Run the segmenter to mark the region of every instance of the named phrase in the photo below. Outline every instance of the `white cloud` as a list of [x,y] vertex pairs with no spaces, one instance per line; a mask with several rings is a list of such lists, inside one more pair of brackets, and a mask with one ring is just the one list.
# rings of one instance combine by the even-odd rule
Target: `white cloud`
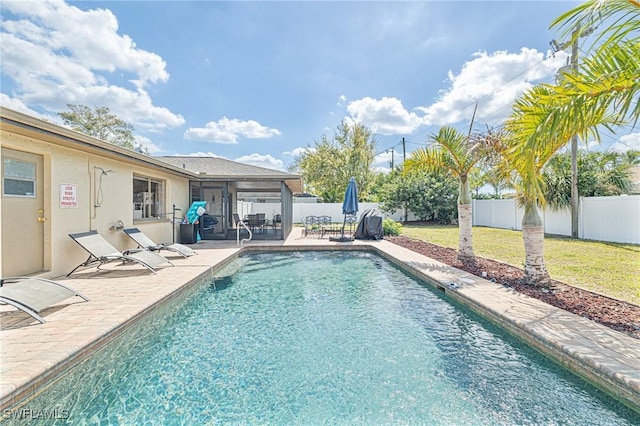
[[272,169],[284,171],[283,161],[277,159],[270,155],[263,155],[255,153],[253,154],[247,155],[239,157],[233,160],[234,161],[251,165]]
[[450,85],[449,89],[442,91],[439,99],[433,104],[427,107],[416,108],[425,113],[424,120],[425,125],[448,125],[462,121],[469,121],[472,117],[475,103],[479,102],[475,120],[482,122],[492,122],[504,119],[509,113],[514,100],[537,81],[552,81],[558,69],[566,63],[567,53],[561,52],[544,59],[544,53],[534,49],[522,48],[518,54],[500,51],[489,54],[485,52],[476,52],[472,60],[464,64],[461,71],[457,75],[450,71],[448,77]]
[[0,105],[3,107],[35,117],[47,122],[55,124],[66,128],[61,118],[56,114],[49,114],[36,111],[30,108],[19,99],[11,97],[3,93],[0,93]]
[[407,134],[411,133],[422,124],[422,119],[412,112],[406,110],[399,99],[384,97],[379,100],[370,97],[366,97],[349,103],[347,110],[351,116],[347,118],[371,128],[374,133],[385,135]]
[[186,130],[183,137],[188,140],[198,140],[224,144],[237,144],[239,137],[245,137],[251,139],[261,139],[279,135],[281,134],[279,130],[266,127],[253,120],[244,121],[236,119],[230,119],[224,117],[216,122],[208,122],[204,128],[190,128]]
[[338,101],[336,103],[337,106],[341,106],[345,104],[347,102],[347,98],[346,95],[343,94],[338,97]]
[[615,143],[609,148],[614,151],[622,153],[626,152],[630,150],[640,150],[640,133],[631,133],[620,137],[618,142]]
[[0,103],[3,107],[7,108],[30,115],[38,117],[42,115],[31,109],[26,105],[19,99],[11,97],[3,93],[0,93]]
[[151,155],[159,153],[164,151],[159,147],[149,138],[140,135],[136,135],[134,145],[142,148]]
[[256,153],[239,157],[234,159],[230,159],[211,152],[193,152],[195,153],[183,154],[176,154],[175,156],[205,157],[220,158],[256,166],[283,171],[285,171],[282,161],[277,159],[270,155],[264,155]]
[[373,170],[375,173],[388,174],[391,172],[391,169],[387,167],[379,166],[377,166],[373,168]]
[[567,53],[559,52],[545,59],[545,54],[534,49],[523,48],[517,53],[499,51],[489,54],[485,52],[478,52],[473,55],[473,59],[465,63],[458,75],[450,70],[448,76],[449,88],[440,92],[440,98],[430,106],[422,106],[415,108],[415,112],[405,109],[400,99],[393,97],[384,97],[380,99],[367,97],[348,103],[347,110],[350,115],[345,119],[349,122],[359,122],[369,127],[376,133],[383,135],[395,135],[410,134],[421,126],[437,126],[450,125],[471,119],[476,101],[479,103],[475,121],[489,123],[503,120],[510,112],[515,99],[537,82],[544,81],[552,81],[558,69],[566,63]]
[[172,156],[181,156],[200,157],[210,157],[221,158],[226,159],[226,157],[221,156],[211,152],[191,152],[193,153],[183,154],[176,154]]
[[393,155],[390,149],[386,151],[381,153],[375,156],[374,160],[374,164],[382,164],[390,166],[391,162],[397,160],[397,159],[394,153]]
[[5,2],[2,7],[15,14],[24,16],[24,20],[16,21],[7,21],[2,25],[8,33],[14,35],[21,41],[47,50],[50,57],[64,58],[64,63],[74,63],[90,69],[112,72],[116,70],[130,71],[138,76],[137,84],[143,85],[149,82],[163,82],[168,80],[169,76],[165,69],[166,64],[162,58],[154,53],[139,49],[129,35],[118,35],[118,23],[116,17],[108,9],[94,9],[83,11],[60,0],[32,2]]
[[312,152],[316,151],[314,147],[297,147],[290,151],[287,151],[283,152],[283,155],[290,156],[296,158],[302,155],[307,152]]
[[[66,110],[67,103],[95,106],[107,106],[115,114],[136,127],[154,131],[176,127],[184,124],[184,118],[164,108],[155,106],[144,88],[150,84],[166,82],[169,78],[164,60],[157,54],[138,48],[130,36],[118,34],[118,23],[116,18],[108,9],[92,9],[84,11],[61,0],[45,0],[24,2],[13,1],[3,2],[3,20],[0,35],[0,52],[2,56],[2,73],[15,82],[12,96],[26,105],[41,105],[46,111],[55,112]],[[124,87],[109,83],[106,78],[111,78],[118,72],[124,76],[130,86]]]

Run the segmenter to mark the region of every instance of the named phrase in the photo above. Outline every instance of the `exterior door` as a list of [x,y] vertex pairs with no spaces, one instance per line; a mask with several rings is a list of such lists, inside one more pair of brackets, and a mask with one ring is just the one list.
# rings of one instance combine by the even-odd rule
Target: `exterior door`
[[44,267],[44,227],[45,215],[43,199],[44,192],[43,183],[43,156],[2,148],[1,153],[2,203],[2,227],[1,231],[2,265],[2,276],[8,276],[27,275],[41,272]]
[[224,239],[226,236],[226,217],[225,212],[226,196],[227,196],[225,187],[204,186],[202,189],[202,200],[207,202],[206,212],[201,219],[201,235],[202,239]]

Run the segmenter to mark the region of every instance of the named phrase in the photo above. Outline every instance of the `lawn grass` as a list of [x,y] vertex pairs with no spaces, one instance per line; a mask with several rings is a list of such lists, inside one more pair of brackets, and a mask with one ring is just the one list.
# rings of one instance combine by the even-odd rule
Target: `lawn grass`
[[[544,245],[544,253],[545,263],[552,278],[569,284],[640,305],[640,245],[624,244],[572,239],[554,236],[545,236]],[[484,227],[473,227],[473,246],[476,256],[496,260],[522,268],[524,264],[525,256],[524,245],[521,231],[517,231]],[[403,225],[402,235],[423,240],[437,245],[458,249],[458,226],[430,225],[423,226],[413,225]]]

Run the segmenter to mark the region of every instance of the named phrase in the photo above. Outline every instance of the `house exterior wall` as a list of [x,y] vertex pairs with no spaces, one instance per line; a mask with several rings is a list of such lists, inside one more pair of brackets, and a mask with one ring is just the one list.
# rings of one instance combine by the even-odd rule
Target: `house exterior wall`
[[[0,138],[0,147],[42,155],[44,159],[44,215],[47,219],[44,224],[44,272],[39,276],[54,278],[65,274],[87,258],[88,254],[70,238],[67,234],[96,230],[116,248],[122,251],[136,246],[122,231],[113,228],[117,221],[122,221],[125,227],[137,226],[153,240],[159,243],[172,241],[171,207],[173,203],[184,212],[188,208],[189,192],[189,179],[130,161],[112,158],[57,144],[53,141],[26,136],[3,129]],[[164,206],[168,213],[161,219],[133,220],[133,178],[134,174],[164,181]],[[60,204],[60,188],[62,184],[77,185],[77,207],[65,208]],[[103,175],[100,169],[114,171]],[[0,223],[1,228],[12,224]],[[29,242],[17,241],[16,244],[24,244]],[[4,275],[0,265],[0,276]]]

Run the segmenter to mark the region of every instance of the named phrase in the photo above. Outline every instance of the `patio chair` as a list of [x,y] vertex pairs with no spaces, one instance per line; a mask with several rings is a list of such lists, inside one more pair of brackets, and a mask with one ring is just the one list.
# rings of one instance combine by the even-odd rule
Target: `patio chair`
[[263,222],[260,221],[257,214],[250,214],[246,217],[248,217],[246,224],[250,229],[252,233],[255,233],[256,229],[258,229],[262,231]]
[[358,218],[357,215],[353,214],[354,215],[347,215],[344,222],[346,226],[347,224],[348,226],[348,233],[353,236],[355,226],[356,226],[358,222]]
[[165,263],[173,265],[169,260],[155,252],[144,250],[126,254],[119,251],[115,248],[105,239],[96,230],[68,235],[85,250],[89,253],[88,259],[79,265],[66,275],[69,276],[74,272],[81,267],[88,267],[98,263],[98,270],[103,264],[120,259],[123,263],[130,262],[138,263],[143,266],[153,273],[156,272],[154,268]]
[[[161,252],[161,250],[166,250],[178,253],[184,257],[191,256],[197,254],[194,250],[187,246],[178,243],[168,244],[157,244],[137,228],[128,228],[123,230],[138,246],[139,249]],[[126,254],[134,253],[135,251],[128,250],[123,253]]]
[[304,228],[304,235],[305,237],[312,233],[321,233],[322,230],[319,217],[311,215],[305,217],[303,222]]
[[237,231],[238,229],[243,233],[247,233],[248,231],[247,226],[248,228],[248,226],[247,222],[240,219],[239,214],[236,213],[232,214],[232,215],[234,223],[234,227],[233,229]]
[[264,213],[257,213],[256,215],[261,232],[265,232],[265,227],[267,223],[266,216],[266,214]]
[[281,228],[282,222],[281,214],[275,214],[272,219],[271,226],[274,232],[276,232],[279,227]]
[[41,323],[47,322],[39,314],[39,312],[73,296],[77,296],[87,301],[91,300],[78,292],[58,282],[42,278],[30,277],[10,277],[0,279],[0,302],[8,304],[30,315]]
[[318,217],[318,223],[320,226],[321,237],[323,237],[325,233],[330,232],[331,225],[332,221],[331,217],[327,215],[323,215]]

